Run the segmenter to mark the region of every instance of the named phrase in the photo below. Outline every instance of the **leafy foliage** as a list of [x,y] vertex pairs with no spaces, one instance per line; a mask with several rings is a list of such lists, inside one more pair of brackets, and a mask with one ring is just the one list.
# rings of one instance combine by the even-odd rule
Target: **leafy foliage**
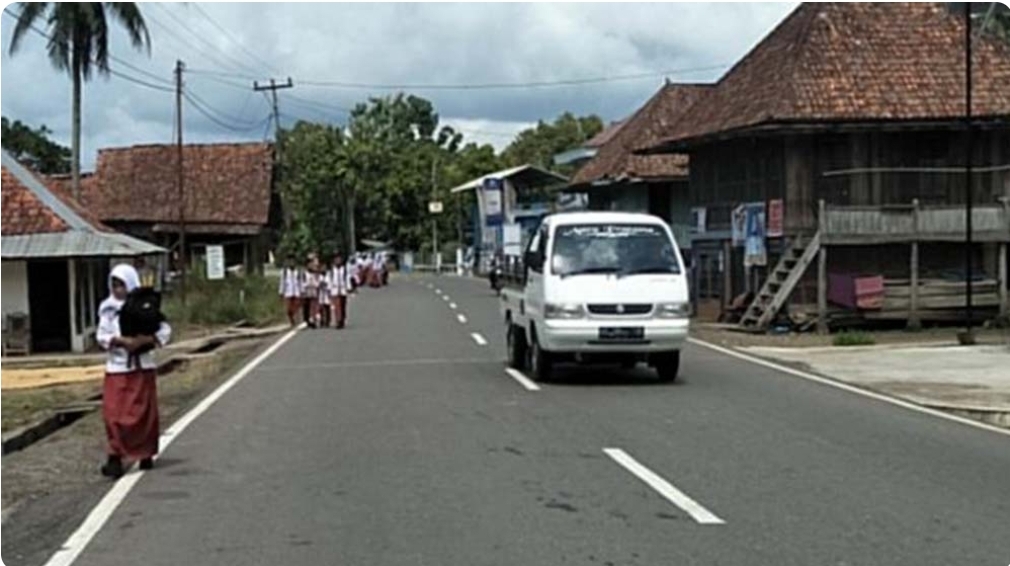
[[70,170],[70,149],[54,142],[50,138],[52,132],[47,126],[41,125],[36,130],[18,120],[10,123],[7,117],[2,117],[2,131],[0,135],[3,148],[8,150],[14,158],[26,164],[34,170],[46,174],[53,174],[66,173]]
[[[449,189],[469,180],[510,165],[531,162],[550,168],[554,154],[579,144],[603,129],[599,117],[576,117],[566,112],[551,124],[543,123],[522,133],[500,156],[492,146],[465,142],[462,134],[442,124],[430,100],[403,93],[362,102],[355,107],[345,128],[301,121],[281,134],[281,193],[290,221],[281,243],[281,254],[292,252],[301,257],[313,250],[327,255],[336,249],[353,252],[364,239],[388,242],[398,249],[431,250],[433,222],[438,228],[440,242],[459,242],[469,221],[474,197],[470,194],[449,195]],[[428,211],[428,202],[434,200],[443,202],[443,213],[433,216]]]
[[578,146],[601,131],[604,125],[602,120],[597,116],[593,115],[582,117],[577,117],[566,111],[551,123],[540,121],[537,126],[520,132],[516,140],[503,151],[502,157],[507,166],[516,166],[528,163],[545,168],[554,167],[553,156],[564,151]]
[[873,335],[867,332],[853,331],[844,331],[835,335],[833,339],[833,345],[838,346],[850,346],[871,345],[875,344],[875,339]]
[[44,21],[48,29],[47,53],[54,68],[67,72],[73,81],[72,112],[71,157],[72,190],[74,198],[80,200],[80,116],[82,83],[90,79],[95,70],[104,75],[109,74],[109,19],[117,20],[126,31],[133,47],[139,49],[150,48],[150,37],[143,17],[136,3],[38,2],[19,2],[18,20],[11,34],[10,52],[16,52],[26,36],[33,28],[37,20]]

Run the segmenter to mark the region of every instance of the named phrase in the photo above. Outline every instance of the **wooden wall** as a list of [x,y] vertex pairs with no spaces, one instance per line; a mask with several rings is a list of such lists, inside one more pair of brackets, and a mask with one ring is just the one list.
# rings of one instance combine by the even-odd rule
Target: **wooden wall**
[[[875,205],[908,204],[917,197],[922,205],[964,203],[964,173],[916,173],[870,172],[829,175],[824,173],[858,168],[933,167],[964,167],[963,133],[955,130],[932,131],[831,133],[770,135],[713,142],[693,148],[690,153],[690,199],[693,206],[708,206],[709,231],[729,229],[729,213],[737,204],[779,198],[785,199],[785,226],[787,233],[808,232],[816,228],[817,201],[821,199],[835,205]],[[979,166],[1010,164],[1010,128],[977,132],[975,146],[975,164]],[[994,203],[997,197],[1010,195],[1010,172],[977,173],[974,178],[974,196],[977,203]]]

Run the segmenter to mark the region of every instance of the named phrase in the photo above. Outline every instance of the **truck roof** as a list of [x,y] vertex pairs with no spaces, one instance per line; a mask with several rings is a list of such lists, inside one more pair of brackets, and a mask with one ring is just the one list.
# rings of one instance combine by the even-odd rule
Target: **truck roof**
[[548,215],[544,221],[552,226],[579,224],[603,224],[612,223],[621,224],[630,223],[666,225],[662,219],[653,215],[642,213],[618,212],[597,212],[565,212]]

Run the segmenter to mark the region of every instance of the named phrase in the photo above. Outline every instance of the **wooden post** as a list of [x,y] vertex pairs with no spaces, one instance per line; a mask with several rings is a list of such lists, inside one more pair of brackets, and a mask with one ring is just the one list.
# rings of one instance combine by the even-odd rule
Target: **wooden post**
[[722,310],[725,311],[729,309],[732,303],[733,296],[731,262],[732,264],[732,248],[730,240],[723,240],[723,260],[722,264],[723,270]]
[[[1002,317],[1010,316],[1010,305],[1008,305],[1008,287],[1010,276],[1008,272],[1007,258],[1008,244],[1004,241],[999,244],[998,249],[998,275],[999,311]],[[1010,234],[1010,198],[1003,196],[1000,200],[1002,205],[1004,222],[1006,227],[1007,234]]]
[[1008,289],[1007,256],[1007,243],[1001,242],[998,247],[998,274],[999,312],[1001,317],[1007,317],[1010,313],[1010,305],[1008,305]]
[[918,240],[919,224],[919,203],[918,199],[913,199],[913,239],[911,243],[910,266],[910,286],[909,311],[907,323],[907,328],[911,330],[919,330],[921,327],[921,320],[919,310],[919,244]]
[[[828,334],[827,313],[827,247],[824,242],[823,233],[822,234],[822,242],[819,250],[818,259],[818,284],[817,303],[818,313],[817,330],[819,334]],[[818,210],[818,220],[819,230],[823,231],[825,224],[825,203],[823,199],[819,201]]]

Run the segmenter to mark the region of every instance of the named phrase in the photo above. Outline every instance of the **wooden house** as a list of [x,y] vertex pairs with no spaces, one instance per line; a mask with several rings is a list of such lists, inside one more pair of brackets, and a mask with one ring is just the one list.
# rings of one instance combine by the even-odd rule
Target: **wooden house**
[[[756,295],[741,322],[752,328],[765,328],[782,309],[815,312],[824,326],[833,313],[864,318],[908,319],[913,327],[923,320],[960,317],[965,301],[966,178],[965,75],[965,19],[957,11],[942,3],[804,4],[800,5],[699,99],[679,121],[651,132],[638,146],[641,153],[687,153],[690,159],[689,190],[697,221],[693,238],[697,269],[695,285],[721,297],[722,307],[746,290]],[[972,42],[973,197],[975,302],[986,316],[1007,310],[1007,244],[1010,239],[1010,46],[982,32]],[[829,301],[832,279],[847,288],[862,277],[882,281],[883,296],[866,309]],[[752,209],[754,232],[746,225]]]
[[688,183],[688,157],[684,154],[639,155],[635,153],[636,146],[649,129],[671,124],[680,119],[709,86],[705,85],[672,83],[668,81],[600,146],[593,158],[577,171],[565,191],[585,193],[589,195],[589,208],[593,210],[608,210],[651,213],[662,218],[670,224],[682,247],[690,248],[688,228],[690,217]]

